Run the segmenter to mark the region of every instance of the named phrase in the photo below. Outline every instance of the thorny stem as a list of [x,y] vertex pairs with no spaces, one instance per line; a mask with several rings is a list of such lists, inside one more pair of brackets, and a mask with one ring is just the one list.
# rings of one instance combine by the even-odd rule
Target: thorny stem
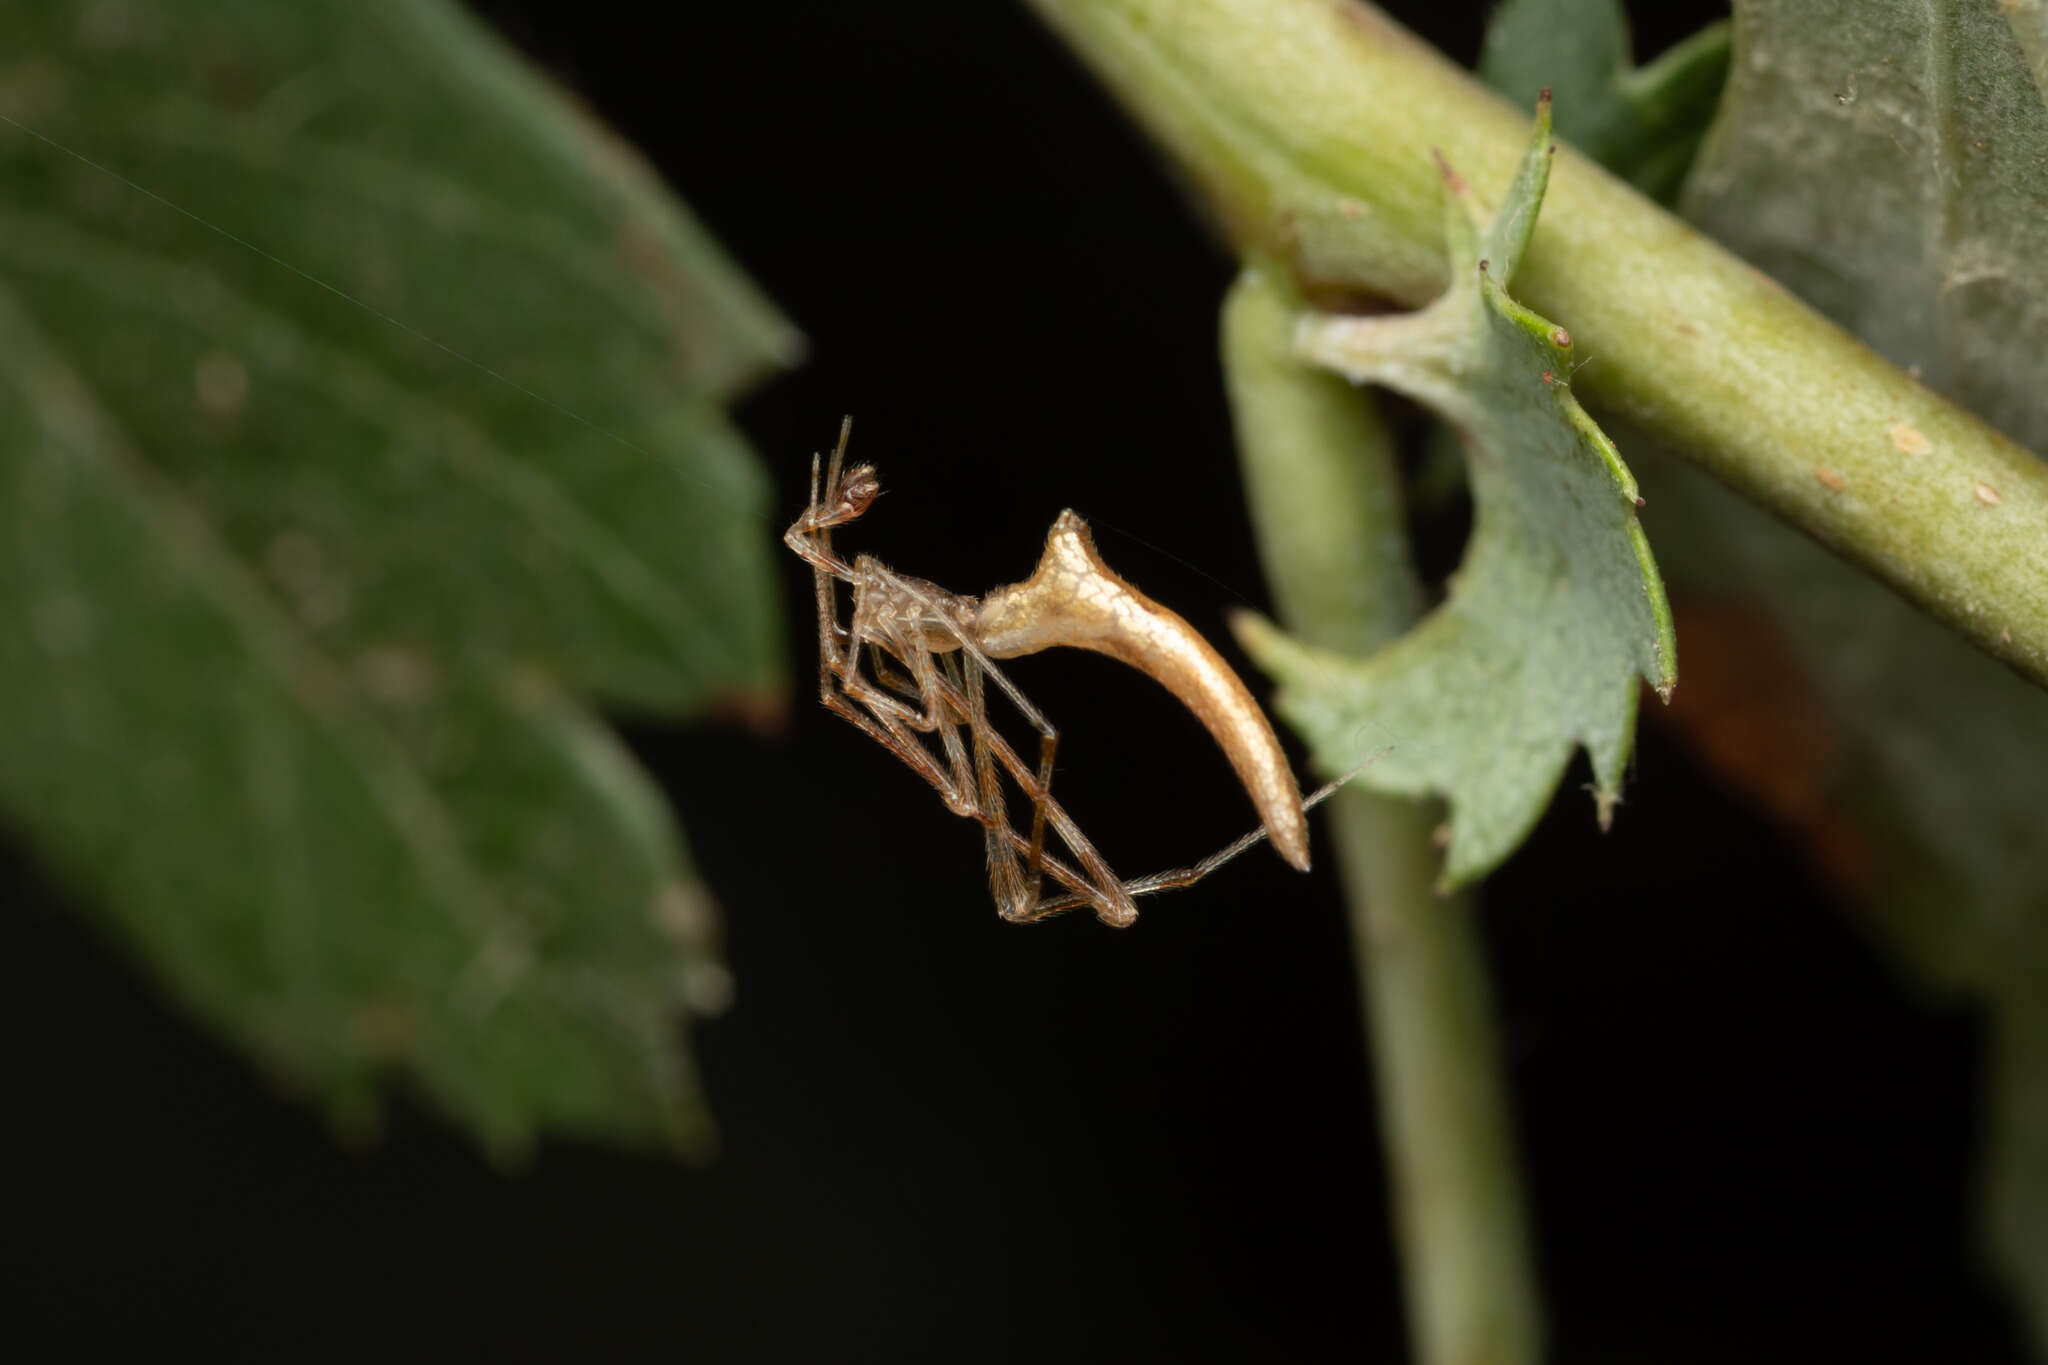
[[[1540,1357],[1540,1318],[1472,899],[1433,894],[1439,859],[1431,843],[1432,807],[1368,794],[1354,786],[1330,802],[1339,862],[1351,909],[1352,937],[1381,1112],[1414,1359],[1424,1365],[1527,1365]],[[1248,496],[1267,573],[1288,628],[1311,645],[1363,653],[1403,633],[1421,602],[1408,553],[1390,444],[1366,395],[1293,359],[1289,341],[1300,302],[1283,293],[1277,270],[1253,268],[1242,274],[1223,310],[1223,353]]]
[[[2035,682],[2048,684],[2048,465],[1918,384],[1755,271],[1566,147],[1558,155],[1534,241],[1514,284],[1518,299],[1569,328],[1590,365],[1575,385],[1594,403],[1626,418],[1850,559]],[[1434,149],[1490,195],[1506,184],[1527,142],[1527,118],[1372,7],[1349,0],[1029,0],[1181,165],[1241,252],[1272,256],[1306,289],[1363,292],[1418,306],[1440,291],[1445,273]],[[1657,514],[1654,487],[1645,517],[1654,544]]]

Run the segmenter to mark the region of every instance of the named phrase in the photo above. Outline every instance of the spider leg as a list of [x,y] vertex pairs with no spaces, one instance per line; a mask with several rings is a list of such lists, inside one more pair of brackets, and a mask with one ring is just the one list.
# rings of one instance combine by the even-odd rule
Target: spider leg
[[[1033,803],[1032,836],[1027,848],[1027,871],[1015,867],[1015,855],[1007,840],[990,844],[992,878],[1001,879],[995,890],[1003,918],[1026,923],[1050,913],[1039,908],[1037,870],[1043,865],[1044,832],[1048,822],[1093,879],[1098,896],[1090,899],[1102,921],[1122,928],[1135,920],[1137,911],[1119,878],[1050,793],[1059,732],[981,648],[977,640],[914,584],[891,575],[896,590],[926,609],[928,628],[948,635],[963,653],[969,686],[967,702],[968,725],[977,747],[977,767],[990,766],[980,783],[983,805],[988,806],[993,778],[991,757],[1008,769]],[[995,683],[1040,735],[1040,761],[1035,779],[989,721],[979,684],[983,677]]]
[[892,692],[905,696],[918,695],[918,683],[906,673],[897,671],[892,665],[888,654],[880,645],[871,643],[868,659],[871,676],[878,685]]
[[842,694],[834,691],[824,697],[826,707],[854,724],[870,737],[888,749],[937,789],[950,808],[955,804],[955,793],[948,775],[932,756],[927,748],[912,736],[877,720]]
[[[843,636],[851,646],[854,638],[838,624],[837,581],[853,582],[854,570],[833,552],[829,524],[815,524],[822,509],[819,500],[819,456],[813,453],[810,482],[810,503],[803,515],[784,532],[785,545],[813,568],[820,639],[821,692],[830,689],[825,675],[842,671],[839,642]],[[839,450],[835,450],[832,479],[837,482],[840,455],[847,435],[843,428]],[[829,497],[834,490],[828,486],[826,492]]]
[[[1123,889],[1133,897],[1188,887],[1208,876],[1269,837],[1269,832],[1263,824],[1190,867],[1149,874],[1123,883]],[[1352,779],[1364,765],[1325,785],[1304,799],[1303,811],[1312,809],[1327,799]],[[1043,906],[1040,913],[1057,913],[1092,903],[1086,896],[1070,892]]]
[[[829,704],[836,691],[833,680],[843,671],[839,638],[844,632],[837,619],[837,581],[822,568],[814,568],[818,618],[819,640],[819,679],[821,698]],[[857,647],[848,636],[849,646]]]
[[[825,704],[900,758],[937,790],[951,807],[959,795],[952,777],[923,744],[899,722],[885,723],[855,705],[848,697],[835,691],[826,698]],[[1070,892],[1057,910],[1035,910],[1030,919],[1085,905],[1101,909],[1102,897],[1088,877],[1048,853],[1042,856],[1042,868]],[[990,828],[998,819],[972,801],[963,801],[964,813]],[[1000,826],[1001,837],[1016,851],[1029,850],[1026,841],[1003,821]],[[964,702],[956,692],[941,694],[948,705],[964,708]],[[1023,773],[1022,762],[1012,753],[1007,755],[1014,772]],[[1110,875],[1104,866],[1097,876]]]
[[[966,749],[961,740],[959,713],[948,706],[945,693],[933,655],[920,638],[913,640],[901,640],[896,654],[909,666],[925,711],[904,722],[919,730],[936,730],[953,773],[956,789],[964,800],[973,789]],[[984,793],[978,804],[986,815],[1001,819],[1004,814],[1000,807],[990,810]]]
[[1034,837],[1025,866],[1021,867],[1010,841],[1014,833],[1008,825],[1008,803],[989,741],[990,727],[985,708],[982,671],[970,655],[964,667],[964,682],[969,708],[969,728],[974,741],[974,759],[981,805],[995,817],[984,827],[985,843],[991,887],[999,912],[1006,920],[1028,911],[1038,903],[1042,879],[1042,803],[1034,799]]
[[[831,457],[828,476],[826,482],[826,490],[828,497],[836,497],[841,487],[841,475],[844,455],[849,442],[852,420],[850,415],[843,418],[839,436]],[[816,503],[815,492],[812,503]]]
[[[990,843],[991,873],[1000,914],[1010,922],[1030,922],[1086,903],[1104,923],[1125,928],[1136,919],[1136,908],[1119,879],[1085,834],[1045,788],[1042,774],[1034,774],[987,718],[985,705],[978,708],[972,697],[961,698],[957,692],[946,699],[967,714],[977,750],[977,768],[986,794],[993,780],[993,764],[1000,764],[1034,803],[1035,820],[1041,814],[1086,873],[1084,882],[1044,850],[1042,837],[1034,844],[1015,832],[1004,817],[1001,825],[1002,843]],[[1040,902],[1035,887],[1026,894],[1024,872],[1016,866],[1016,854],[1023,853],[1033,868],[1051,872],[1070,892],[1052,909]],[[963,650],[965,667],[980,668],[978,651]],[[996,802],[982,802],[1001,808],[999,783]],[[993,824],[994,813],[984,824]]]
[[[886,727],[900,739],[929,754],[923,743],[912,739],[907,731],[937,734],[954,777],[945,787],[948,808],[961,815],[975,814],[967,754],[957,731],[965,711],[949,706],[923,638],[903,628],[899,614],[886,609],[898,581],[877,563],[864,559],[856,565],[853,619],[849,631],[853,643],[841,659],[837,679],[839,692],[863,704]],[[859,672],[860,647],[864,641],[876,652],[891,655],[910,669],[914,690],[924,709],[920,710]]]
[[[842,687],[879,713],[887,713],[915,729],[929,733],[957,723],[963,712],[941,715],[930,680],[929,647],[902,627],[899,613],[891,610],[900,581],[878,564],[864,557],[853,568],[854,599],[848,650],[838,661],[837,673]],[[876,668],[876,682],[871,682],[859,672],[860,647],[865,644],[878,656],[892,656],[911,671],[910,681],[891,676],[885,668]],[[890,689],[916,695],[924,710],[914,707]]]
[[[819,643],[819,681],[821,698],[828,706],[834,693],[833,678],[846,670],[841,650],[841,638],[845,638],[849,648],[858,649],[854,637],[839,624],[837,586],[839,581],[853,578],[851,569],[832,553],[829,528],[822,528],[806,533],[800,532],[801,520],[785,533],[785,543],[813,568]],[[817,506],[818,458],[814,453],[811,476],[812,510]]]
[[[785,540],[813,566],[818,615],[820,701],[906,762],[938,790],[951,810],[961,814],[975,814],[967,780],[964,753],[955,758],[950,779],[911,729],[931,730],[940,727],[866,679],[858,671],[863,641],[882,651],[893,647],[877,625],[872,593],[862,591],[867,576],[856,572],[830,553],[829,528],[820,528],[805,536],[792,529]],[[842,578],[855,584],[853,619],[843,628],[837,620],[837,585]],[[813,505],[816,501],[817,456],[813,460]],[[957,736],[949,736],[953,748],[959,747]],[[832,479],[837,480],[837,451]]]

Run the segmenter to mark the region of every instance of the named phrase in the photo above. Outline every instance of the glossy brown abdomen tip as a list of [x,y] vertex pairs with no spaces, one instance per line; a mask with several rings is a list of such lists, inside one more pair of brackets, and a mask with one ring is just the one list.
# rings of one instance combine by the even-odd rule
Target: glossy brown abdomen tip
[[1269,823],[1269,834],[1276,849],[1287,863],[1297,870],[1306,873],[1311,867],[1305,820],[1305,816],[1301,815],[1297,805],[1295,817],[1290,820],[1283,818],[1283,828],[1275,828]]
[[1253,747],[1245,762],[1237,762],[1239,754],[1230,755],[1275,850],[1294,869],[1307,873],[1310,867],[1306,812],[1299,788],[1268,725],[1263,727],[1271,748]]

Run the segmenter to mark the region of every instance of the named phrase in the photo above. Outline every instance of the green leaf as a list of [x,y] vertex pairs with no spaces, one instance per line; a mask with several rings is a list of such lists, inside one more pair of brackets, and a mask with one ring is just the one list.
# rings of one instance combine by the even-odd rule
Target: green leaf
[[[2041,96],[2047,22],[2038,3],[1744,3],[1736,5],[1736,63],[1725,106],[1686,195],[1687,211],[1730,246],[1883,353],[2038,452],[2048,450],[2047,370],[2037,341],[2048,327],[2048,117]],[[1675,581],[1703,594],[1753,596],[1821,696],[1838,755],[1827,777],[1830,806],[1848,822],[1869,865],[1858,889],[1906,955],[1937,979],[1982,993],[1994,1003],[1996,1023],[1984,1220],[1994,1253],[2048,1343],[2048,1114],[2039,1102],[2048,1080],[2048,847],[2039,818],[2048,802],[2048,699],[1819,549],[1699,479],[1674,473],[1668,484],[1688,535],[1671,543]],[[1902,477],[1929,447],[1921,433],[1903,425],[1891,434]],[[1995,505],[1997,489],[1980,484],[1977,498]]]
[[1479,64],[1481,78],[1519,105],[1531,105],[1545,88],[1556,96],[1558,134],[1653,197],[1669,202],[1678,191],[1714,113],[1727,72],[1730,43],[1728,24],[1711,24],[1643,68],[1634,67],[1626,12],[1619,0],[1506,0],[1490,18]]
[[1662,585],[1635,511],[1635,480],[1570,392],[1571,346],[1564,330],[1515,303],[1504,288],[1530,236],[1547,177],[1551,144],[1547,106],[1539,106],[1536,137],[1500,210],[1483,224],[1460,177],[1445,167],[1452,282],[1445,295],[1415,314],[1370,317],[1307,316],[1296,333],[1299,353],[1358,382],[1380,382],[1421,402],[1461,429],[1471,470],[1476,523],[1450,598],[1410,633],[1365,661],[1307,648],[1253,621],[1239,632],[1248,651],[1283,684],[1277,708],[1306,735],[1325,769],[1344,771],[1387,742],[1394,747],[1359,774],[1359,782],[1395,795],[1443,794],[1452,807],[1444,882],[1455,887],[1482,876],[1512,852],[1541,813],[1577,745],[1591,752],[1599,814],[1604,823],[1617,797],[1632,744],[1639,676],[1667,694],[1676,681],[1675,646]]
[[2048,334],[2048,115],[2021,46],[1991,0],[1915,0],[1904,2],[1747,0],[1736,6],[1737,59],[1723,109],[1684,197],[1687,216],[1873,347],[2037,453],[2048,449],[2048,405],[2040,401],[2041,357],[2033,341]]
[[1645,469],[1678,533],[1660,536],[1660,553],[1682,604],[1745,601],[1794,662],[1825,729],[1813,738],[1826,767],[1811,778],[1822,806],[1792,815],[1904,955],[1939,982],[1982,993],[1995,1003],[1995,1038],[1988,1080],[1993,1096],[1985,1184],[1987,1230],[1998,1258],[2040,1326],[2048,1313],[2048,1114],[2039,1102],[2048,1078],[2048,844],[2040,813],[2048,808],[2048,697],[1809,540],[1674,460]]
[[2011,29],[2025,56],[2037,89],[2048,92],[2048,0],[2000,0],[2000,13]]
[[375,1120],[379,1074],[400,1069],[496,1152],[516,1153],[542,1131],[701,1148],[711,1133],[683,1045],[682,1015],[725,994],[713,913],[660,797],[578,697],[664,715],[777,705],[783,694],[764,479],[716,403],[795,354],[797,339],[637,162],[454,7],[435,2],[125,4],[0,2],[11,49],[0,89],[0,335],[10,362],[0,388],[0,613],[26,627],[0,634],[0,810],[185,1002],[352,1126]]

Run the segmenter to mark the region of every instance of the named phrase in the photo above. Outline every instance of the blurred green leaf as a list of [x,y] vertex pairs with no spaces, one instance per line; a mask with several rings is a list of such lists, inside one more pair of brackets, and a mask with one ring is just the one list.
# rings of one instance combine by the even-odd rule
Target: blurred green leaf
[[[1987,1225],[2000,1260],[2040,1323],[2048,1309],[2048,1112],[2037,1098],[2048,1093],[2048,807],[2048,699],[2035,687],[1797,532],[1742,501],[1691,467],[1673,459],[1644,467],[1660,514],[1659,548],[1682,609],[1742,603],[1755,619],[1728,647],[1754,655],[1785,651],[1797,669],[1797,686],[1779,678],[1746,701],[1750,707],[1798,707],[1800,721],[1820,728],[1792,751],[1773,754],[1768,774],[1739,774],[1809,838],[1820,861],[1866,906],[1905,955],[1940,982],[1981,992],[1995,1004],[1991,1120],[1985,1175]],[[1714,729],[1730,718],[1697,714],[1676,716],[1715,759]],[[1784,732],[1766,716],[1739,721],[1752,732]],[[1819,792],[1814,799],[1772,800],[1788,785]],[[1797,772],[1809,757],[1822,766],[1816,774]]]
[[1999,9],[2025,56],[2037,88],[2048,93],[2048,0],[2000,0]]
[[1479,64],[1480,77],[1518,105],[1532,105],[1544,88],[1554,91],[1558,134],[1656,199],[1669,201],[1678,191],[1713,116],[1727,71],[1730,42],[1726,23],[1711,24],[1641,69],[1634,65],[1627,14],[1620,0],[1506,0],[1490,17]]
[[762,475],[716,404],[797,352],[798,340],[628,151],[529,72],[493,37],[441,0],[0,3],[9,42],[1,89],[0,168],[0,342],[12,359],[0,397],[0,611],[19,628],[0,634],[0,809],[61,873],[130,937],[186,1003],[352,1123],[374,1118],[377,1073],[398,1065],[493,1149],[515,1152],[541,1131],[700,1146],[710,1133],[683,1046],[681,1012],[723,996],[714,913],[658,795],[576,696],[669,716],[777,706],[783,693]]
[[1239,631],[1249,653],[1283,685],[1276,706],[1308,739],[1325,769],[1344,772],[1386,743],[1394,747],[1359,773],[1358,782],[1392,795],[1445,795],[1452,809],[1444,881],[1454,887],[1483,876],[1513,851],[1539,816],[1579,744],[1591,752],[1601,819],[1616,801],[1632,744],[1640,677],[1666,692],[1676,682],[1675,647],[1661,581],[1636,515],[1634,478],[1570,392],[1571,346],[1565,331],[1514,302],[1504,291],[1535,223],[1550,165],[1549,109],[1540,105],[1535,139],[1498,214],[1483,223],[1461,179],[1445,168],[1451,287],[1416,314],[1359,317],[1307,316],[1296,334],[1300,354],[1357,382],[1380,382],[1421,402],[1459,429],[1466,440],[1476,523],[1449,599],[1411,632],[1366,660],[1310,649],[1253,620]]
[[2048,404],[2042,403],[2040,338],[2048,334],[2048,115],[2023,51],[1995,0],[1743,0],[1736,8],[1737,57],[1723,108],[1683,198],[1688,217],[1888,357],[2037,453],[2048,448]]
[[[1742,0],[1736,7],[1734,68],[1723,109],[1684,197],[1689,212],[1718,238],[1898,363],[2037,450],[2048,449],[2048,368],[2037,342],[2048,326],[2048,118],[2028,55],[2043,52],[2041,7],[1970,0],[1873,3]],[[2040,813],[2048,808],[2048,698],[1823,549],[1685,468],[1654,469],[1662,554],[1684,602],[1742,603],[1797,668],[1797,688],[1781,683],[1751,709],[1811,689],[1821,735],[1811,801],[1773,802],[1807,832],[1821,857],[1876,913],[1908,956],[1940,980],[1982,992],[1996,1006],[1992,1120],[1986,1168],[1986,1224],[1997,1256],[2047,1340],[2048,1333],[2048,1057],[2048,847]],[[1902,476],[1929,446],[1904,424],[1890,434]],[[1712,755],[1714,716],[1690,722]],[[1796,758],[1781,754],[1768,781],[1783,782]]]

